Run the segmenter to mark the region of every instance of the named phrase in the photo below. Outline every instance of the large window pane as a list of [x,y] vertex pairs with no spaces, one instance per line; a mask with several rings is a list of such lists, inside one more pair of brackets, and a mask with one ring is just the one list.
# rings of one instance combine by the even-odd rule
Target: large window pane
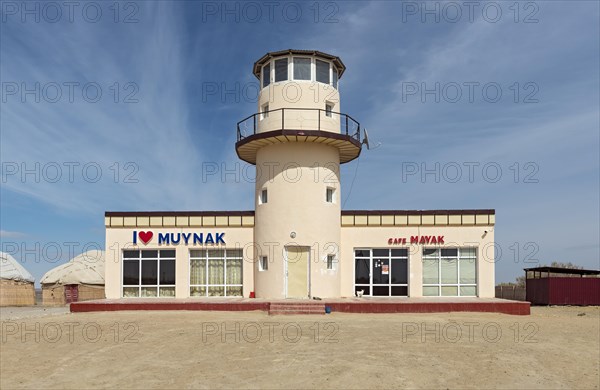
[[366,250],[362,249],[364,250],[355,250],[355,257],[370,257],[370,250]]
[[455,259],[441,259],[441,284],[458,284],[458,261]]
[[275,61],[275,82],[284,81],[288,79],[288,60],[287,58],[285,59],[280,59]]
[[460,250],[460,254],[461,258],[465,258],[467,257],[472,258],[476,257],[476,248],[461,248]]
[[439,264],[438,260],[431,260],[423,259],[423,284],[435,284],[439,283],[439,277],[438,270]]
[[407,260],[403,259],[393,259],[391,263],[391,284],[407,284],[408,279],[407,266]]
[[374,258],[375,257],[388,257],[389,255],[389,249],[374,249],[372,250]]
[[139,285],[139,260],[124,260],[123,267],[123,285]]
[[262,73],[263,78],[263,82],[262,86],[265,87],[269,85],[270,83],[270,64],[268,64],[263,67],[263,75]]
[[454,248],[449,248],[451,249],[441,249],[441,256],[444,257],[457,257],[458,255],[458,249]]
[[191,297],[206,296],[206,287],[190,287],[190,295]]
[[175,260],[160,260],[160,276],[159,280],[160,284],[167,285],[175,285]]
[[156,260],[142,260],[142,285],[157,285],[158,279],[158,265]]
[[206,284],[206,260],[202,259],[203,260],[191,260],[190,269],[190,284],[195,285]]
[[311,80],[311,58],[293,58],[294,63],[293,65],[294,69],[294,80]]
[[369,284],[369,259],[355,259],[355,284]]
[[460,260],[460,284],[476,284],[476,263],[474,259],[472,260]]
[[242,259],[228,259],[227,262],[227,284],[242,284]]
[[225,284],[224,275],[224,259],[208,259],[208,284],[210,285],[221,284]]
[[330,84],[329,63],[324,61],[316,60],[316,81],[321,82],[326,84]]
[[373,259],[373,284],[389,284],[389,260],[385,259]]

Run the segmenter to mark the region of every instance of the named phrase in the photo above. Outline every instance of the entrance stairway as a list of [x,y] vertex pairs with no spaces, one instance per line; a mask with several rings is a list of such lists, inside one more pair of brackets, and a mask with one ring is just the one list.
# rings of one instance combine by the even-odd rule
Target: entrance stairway
[[325,314],[325,304],[313,303],[292,302],[288,303],[270,303],[269,308],[269,315],[273,315],[312,314]]

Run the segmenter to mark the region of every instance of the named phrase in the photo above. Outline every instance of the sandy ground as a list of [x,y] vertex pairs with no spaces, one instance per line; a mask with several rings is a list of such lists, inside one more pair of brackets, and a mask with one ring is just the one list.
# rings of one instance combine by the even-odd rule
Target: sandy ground
[[1,318],[0,388],[353,388],[596,388],[600,388],[600,309],[569,307],[534,308],[531,317],[484,313],[406,314],[388,314],[370,315],[337,313],[319,316],[270,316],[262,312],[116,312],[67,314],[15,319]]

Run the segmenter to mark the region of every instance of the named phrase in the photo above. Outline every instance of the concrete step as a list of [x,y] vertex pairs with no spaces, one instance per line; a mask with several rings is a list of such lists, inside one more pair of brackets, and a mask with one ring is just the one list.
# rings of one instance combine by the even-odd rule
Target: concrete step
[[284,303],[271,303],[269,309],[269,315],[275,315],[282,314],[286,315],[295,314],[325,314],[325,304],[305,303],[292,303],[288,304]]

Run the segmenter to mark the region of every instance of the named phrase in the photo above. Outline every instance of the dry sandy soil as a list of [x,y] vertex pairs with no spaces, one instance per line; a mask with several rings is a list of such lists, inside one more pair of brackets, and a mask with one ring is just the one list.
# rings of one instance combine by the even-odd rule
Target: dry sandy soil
[[600,387],[600,308],[552,307],[532,309],[532,316],[515,316],[483,313],[395,314],[366,315],[337,313],[320,316],[269,316],[262,312],[118,312],[65,314],[24,319],[2,318],[0,354],[0,388],[353,388],[596,388]]

